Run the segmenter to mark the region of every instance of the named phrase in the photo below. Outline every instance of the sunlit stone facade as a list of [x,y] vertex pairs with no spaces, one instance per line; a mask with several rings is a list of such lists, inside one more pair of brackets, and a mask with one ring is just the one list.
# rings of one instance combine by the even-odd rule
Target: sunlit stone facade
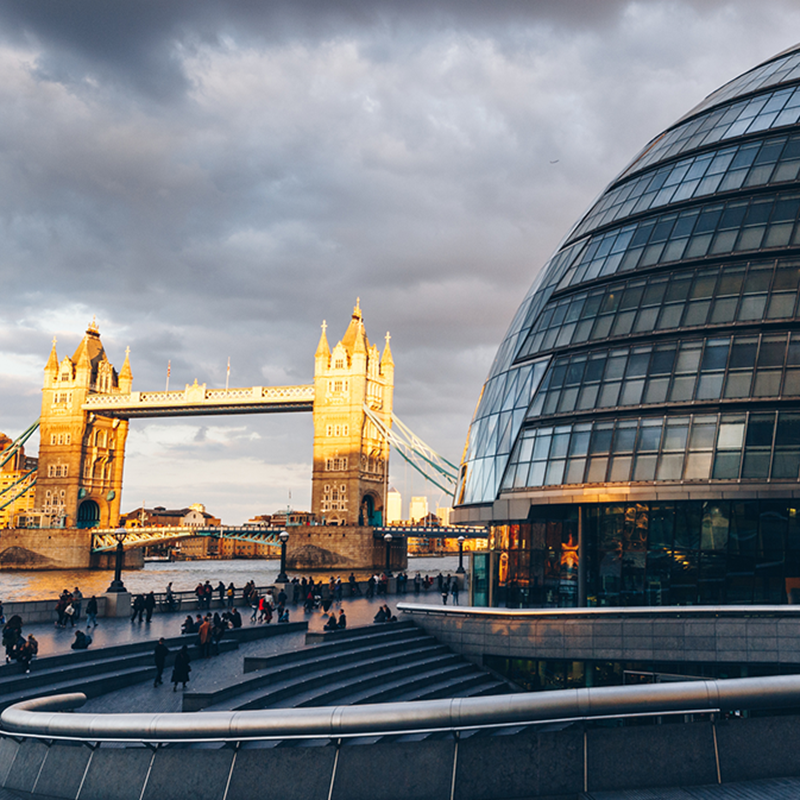
[[578,221],[540,273],[519,308],[498,351],[471,424],[457,495],[457,520],[492,524],[492,557],[476,563],[479,602],[514,605],[637,604],[787,602],[800,586],[800,381],[800,48],[793,48],[729,82],[649,143]]

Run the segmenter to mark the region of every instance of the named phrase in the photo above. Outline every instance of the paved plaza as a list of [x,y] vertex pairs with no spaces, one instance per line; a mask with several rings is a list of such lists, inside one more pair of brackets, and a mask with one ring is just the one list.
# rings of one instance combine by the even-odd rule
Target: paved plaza
[[[282,636],[242,643],[238,649],[202,660],[194,660],[188,689],[195,691],[208,691],[221,688],[242,676],[244,656],[266,656],[305,647],[305,633],[288,633]],[[181,711],[181,689],[174,693],[168,680],[172,669],[168,667],[165,673],[165,684],[156,688],[148,681],[89,699],[82,710],[99,713]],[[131,622],[129,617],[99,619],[98,626],[90,631],[93,638],[91,650],[144,640],[151,640],[154,646],[159,637],[173,637],[180,634],[180,626],[189,612],[194,616],[198,611],[155,613],[151,622]],[[344,599],[331,605],[331,613],[345,609],[349,628],[370,624],[380,605],[386,601],[395,614],[397,601],[414,600],[415,594],[402,596]],[[24,635],[32,633],[39,640],[41,657],[69,652],[76,630],[86,622],[83,618],[75,627],[57,628],[54,623],[23,625]],[[330,616],[320,609],[306,613],[301,605],[289,605],[291,622],[308,621],[310,631],[321,631]],[[250,622],[250,609],[238,606],[243,618],[243,627],[261,624]],[[419,594],[421,602],[436,601],[436,594]],[[194,642],[196,636],[188,635],[187,642]]]

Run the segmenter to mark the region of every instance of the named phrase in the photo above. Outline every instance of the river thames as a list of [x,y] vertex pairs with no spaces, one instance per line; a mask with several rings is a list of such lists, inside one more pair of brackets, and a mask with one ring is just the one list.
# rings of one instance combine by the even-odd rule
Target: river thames
[[[153,591],[162,593],[170,581],[175,591],[192,591],[198,583],[208,580],[215,586],[221,579],[227,586],[231,581],[239,589],[252,578],[259,587],[274,583],[279,571],[280,560],[214,560],[175,562],[148,562],[142,570],[123,571],[123,580],[129,591],[136,593]],[[0,574],[0,601],[54,599],[66,588],[72,590],[77,585],[85,597],[105,593],[113,577],[113,570],[49,570],[45,571],[5,571]],[[409,557],[408,575],[412,580],[416,572],[432,575],[454,573],[458,565],[458,556],[431,557]],[[314,574],[314,579],[326,581],[331,573],[308,573],[287,571],[290,577]],[[356,570],[356,577],[363,579],[369,577],[370,571]],[[337,574],[346,582],[350,571],[342,571]]]

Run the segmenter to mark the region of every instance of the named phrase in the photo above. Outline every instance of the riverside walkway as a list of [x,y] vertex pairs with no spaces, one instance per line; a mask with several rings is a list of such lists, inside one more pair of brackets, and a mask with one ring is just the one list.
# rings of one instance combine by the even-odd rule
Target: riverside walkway
[[[275,628],[273,637],[240,642],[237,649],[223,649],[220,654],[207,659],[194,658],[188,690],[207,692],[219,690],[242,676],[243,658],[271,656],[305,647],[305,630],[278,634],[283,627],[273,621],[270,625],[250,622],[251,610],[245,606],[236,606],[243,618],[242,630],[263,627]],[[147,642],[151,645],[145,652],[150,653],[160,637],[172,638],[180,636],[180,627],[187,614],[195,615],[200,611],[155,613],[150,623],[131,622],[129,617],[99,618],[97,627],[89,630],[93,640],[88,652],[100,656],[102,649]],[[182,691],[173,692],[169,682],[171,666],[165,670],[163,686],[153,687],[152,680],[145,680],[90,698],[84,708],[88,711],[105,713],[181,711],[182,707]],[[84,617],[73,627],[57,628],[54,623],[36,623],[27,625],[23,617],[23,632],[26,636],[32,633],[39,642],[39,658],[75,653],[70,649],[77,629],[86,630]],[[386,602],[396,613],[396,603],[402,596],[391,595],[387,598],[381,597],[344,599],[331,605],[331,613],[344,609],[350,628],[370,624],[378,608]],[[289,605],[291,622],[308,622],[308,632],[320,632],[330,616],[319,609],[308,613],[299,605]],[[191,634],[180,638],[191,646],[197,636]],[[170,649],[175,652],[177,647],[173,644]],[[211,612],[223,609],[212,607]]]

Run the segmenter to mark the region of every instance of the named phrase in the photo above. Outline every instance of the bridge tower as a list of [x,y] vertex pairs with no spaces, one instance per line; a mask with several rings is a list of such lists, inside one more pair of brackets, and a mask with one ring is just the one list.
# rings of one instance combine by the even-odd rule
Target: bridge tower
[[322,326],[322,333],[315,356],[315,395],[313,411],[314,435],[312,489],[312,513],[330,525],[378,525],[383,523],[388,481],[389,444],[363,412],[365,403],[387,428],[391,428],[394,379],[394,366],[387,332],[383,355],[375,344],[370,344],[366,334],[360,305],[358,300],[345,334],[331,352],[326,335],[326,322]]
[[81,409],[90,394],[122,394],[131,392],[132,378],[128,350],[121,370],[118,374],[105,354],[97,325],[93,320],[72,357],[58,360],[55,338],[45,369],[40,425],[39,463],[35,501],[36,509],[64,521],[67,527],[114,527],[118,524],[125,445],[129,421],[100,416]]

